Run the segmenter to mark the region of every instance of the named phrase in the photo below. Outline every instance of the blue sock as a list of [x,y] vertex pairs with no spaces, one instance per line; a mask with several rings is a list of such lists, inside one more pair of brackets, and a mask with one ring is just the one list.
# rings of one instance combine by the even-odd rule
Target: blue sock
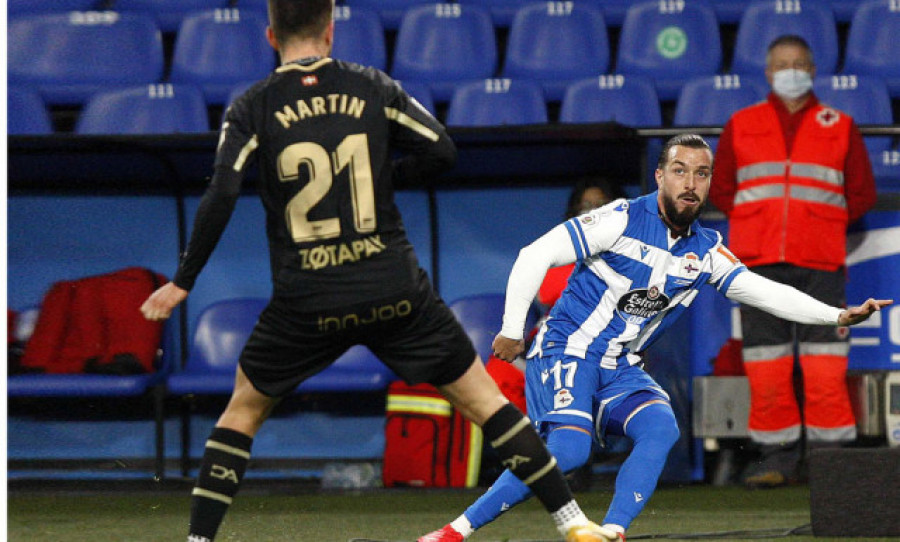
[[642,510],[654,491],[670,450],[679,437],[679,430],[673,413],[669,404],[653,404],[644,408],[632,417],[626,428],[626,435],[634,441],[633,449],[619,471],[616,480],[614,497],[603,523],[617,524],[627,529],[632,521]]
[[[524,501],[532,496],[531,490],[507,469],[484,494],[463,513],[475,530],[494,520],[507,510]],[[592,439],[588,433],[579,430],[565,428],[551,431],[547,443],[548,449],[557,460],[557,464],[563,472],[568,472],[584,464],[590,456]]]

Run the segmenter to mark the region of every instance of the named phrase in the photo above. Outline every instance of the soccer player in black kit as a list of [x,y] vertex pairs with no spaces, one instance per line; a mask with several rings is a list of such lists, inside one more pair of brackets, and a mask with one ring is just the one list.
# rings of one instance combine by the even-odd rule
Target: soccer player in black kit
[[[329,58],[333,37],[333,0],[269,0],[268,40],[279,53],[282,63],[269,77],[253,86],[229,107],[221,131],[212,180],[201,201],[188,247],[173,279],[150,296],[141,309],[147,319],[164,320],[187,295],[217,243],[233,210],[249,160],[259,163],[259,193],[265,209],[274,291],[241,354],[232,396],[208,440],[191,501],[189,542],[212,541],[245,472],[254,436],[278,402],[304,380],[330,364],[352,345],[364,344],[408,383],[427,382],[436,385],[454,406],[479,425],[506,465],[534,491],[568,541],[604,540],[576,504],[560,470],[526,417],[506,400],[485,370],[464,330],[432,288],[426,273],[420,268],[393,200],[393,182],[431,178],[453,166],[457,151],[442,126],[383,72]],[[393,151],[400,151],[402,158],[393,161]]]

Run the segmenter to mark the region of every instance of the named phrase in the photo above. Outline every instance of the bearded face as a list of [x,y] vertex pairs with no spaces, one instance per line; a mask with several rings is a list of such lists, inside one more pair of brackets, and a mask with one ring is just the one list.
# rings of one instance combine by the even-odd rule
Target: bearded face
[[664,214],[672,225],[678,228],[685,228],[691,225],[699,216],[706,201],[706,197],[700,198],[694,191],[687,191],[674,195],[663,193],[663,210]]
[[695,148],[675,145],[669,151],[669,156],[664,168],[656,170],[656,178],[659,190],[659,203],[661,211],[669,225],[682,231],[697,219],[707,199],[712,169],[712,154],[707,148]]

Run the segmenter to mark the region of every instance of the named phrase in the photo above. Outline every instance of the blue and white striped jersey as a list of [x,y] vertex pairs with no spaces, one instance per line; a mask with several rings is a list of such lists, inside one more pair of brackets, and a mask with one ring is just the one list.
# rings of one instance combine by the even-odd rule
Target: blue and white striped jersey
[[629,201],[620,200],[565,222],[578,259],[567,287],[538,333],[528,357],[552,354],[564,354],[595,361],[609,369],[638,363],[642,352],[659,337],[692,302],[703,285],[709,283],[725,294],[734,277],[747,269],[723,244],[720,233],[695,223],[686,235],[673,241],[659,214],[656,192]]

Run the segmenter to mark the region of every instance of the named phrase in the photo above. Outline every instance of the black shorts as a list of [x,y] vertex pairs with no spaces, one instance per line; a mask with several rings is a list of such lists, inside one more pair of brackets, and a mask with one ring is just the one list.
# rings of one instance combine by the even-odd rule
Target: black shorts
[[424,278],[416,289],[405,294],[337,309],[303,312],[294,310],[291,298],[275,296],[262,313],[241,354],[240,365],[255,388],[263,394],[274,397],[288,395],[302,382],[331,364],[353,345],[363,344],[399,376],[409,383],[427,382],[436,385],[448,384],[459,378],[471,365],[477,354],[468,336],[453,314]]

